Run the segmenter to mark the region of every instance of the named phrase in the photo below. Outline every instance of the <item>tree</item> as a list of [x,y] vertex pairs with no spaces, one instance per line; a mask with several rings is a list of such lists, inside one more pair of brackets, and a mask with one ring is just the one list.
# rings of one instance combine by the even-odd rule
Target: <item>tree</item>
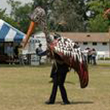
[[90,12],[91,12],[89,22],[88,20],[89,26],[89,31],[96,32],[104,32],[108,31],[108,29],[109,25],[110,25],[108,20],[104,19],[103,15],[105,10],[109,8],[110,6],[110,1],[106,0],[92,0],[94,1],[90,1],[88,4]]
[[104,19],[101,14],[97,14],[99,15],[95,15],[97,16],[93,19],[92,17],[89,21],[89,28],[91,32],[107,32],[108,31],[108,27],[109,21]]
[[17,28],[25,33],[27,32],[28,26],[30,22],[28,16],[29,12],[31,11],[32,3],[24,4],[26,5],[21,5],[21,2],[12,0],[9,0],[7,1],[9,5],[11,5],[12,10],[11,11],[10,17],[13,19],[14,19],[14,21],[18,24]]
[[[57,31],[58,30],[60,30],[60,28],[63,28],[63,31],[86,31],[85,24],[85,20],[87,19],[86,16],[87,18],[86,13],[86,5],[84,1],[85,0],[62,0],[55,2],[54,7],[55,7],[53,11],[54,11],[53,15],[54,17],[52,18],[55,18],[56,23],[58,27]],[[65,22],[65,26],[64,24],[62,25],[58,22],[62,22],[63,21]]]
[[10,16],[14,18],[15,18],[15,12],[18,8],[19,10],[19,8],[21,4],[21,2],[12,0],[7,0],[7,2],[10,6],[11,4],[11,11]]
[[4,19],[5,15],[6,17],[5,13],[6,9],[2,10],[1,8],[0,11],[0,19]]
[[48,17],[48,24],[50,28],[50,30],[63,31],[86,31],[85,24],[86,18],[87,20],[86,11],[86,7],[85,0],[33,0],[36,4],[41,6],[46,10]]
[[6,9],[2,10],[1,8],[0,10],[0,19],[2,19],[10,24],[15,27],[18,27],[18,24],[11,18],[5,13]]
[[31,5],[29,4],[25,4],[24,6],[20,6],[16,11],[15,9],[15,19],[17,23],[18,21],[19,25],[19,29],[24,32],[26,33],[29,25],[30,23],[30,21],[28,15],[30,13],[31,9]]

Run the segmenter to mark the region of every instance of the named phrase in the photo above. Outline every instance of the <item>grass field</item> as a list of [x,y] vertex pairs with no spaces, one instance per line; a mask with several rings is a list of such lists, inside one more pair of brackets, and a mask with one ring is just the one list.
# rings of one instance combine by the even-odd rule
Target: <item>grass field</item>
[[50,72],[51,68],[50,66],[42,65],[37,67],[19,66],[14,66],[0,65],[0,110],[110,110],[110,65],[108,64],[100,64],[102,65],[93,66],[89,66],[90,79],[89,86],[85,89],[80,89],[79,84],[78,78],[77,74],[72,71],[68,73],[65,85],[67,90],[68,96],[71,103],[70,105],[62,105],[61,103],[62,101],[59,90],[57,95],[56,102],[54,105],[46,105],[45,102],[49,97],[51,90],[52,84],[48,82],[51,80],[49,76],[50,76]]

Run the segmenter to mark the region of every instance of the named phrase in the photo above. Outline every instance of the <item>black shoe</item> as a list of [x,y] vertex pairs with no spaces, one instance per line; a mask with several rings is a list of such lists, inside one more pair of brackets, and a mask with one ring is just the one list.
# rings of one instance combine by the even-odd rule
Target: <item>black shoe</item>
[[70,102],[68,101],[66,101],[62,103],[65,104],[63,105],[70,104]]
[[50,101],[46,101],[45,104],[54,104],[54,102]]

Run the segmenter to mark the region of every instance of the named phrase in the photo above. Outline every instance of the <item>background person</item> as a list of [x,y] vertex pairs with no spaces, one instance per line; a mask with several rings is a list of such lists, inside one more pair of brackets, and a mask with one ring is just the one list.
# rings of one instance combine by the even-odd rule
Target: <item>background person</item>
[[17,46],[15,46],[14,50],[14,54],[15,62],[17,62],[19,58],[18,56],[19,52],[18,48],[19,48],[18,44]]
[[91,54],[92,51],[89,47],[88,52],[88,56],[87,54],[88,58],[88,64],[91,64],[92,62],[92,52]]
[[96,60],[97,53],[94,47],[91,52],[92,58],[92,64],[94,65],[98,64],[96,62]]
[[23,50],[21,44],[18,48],[18,52],[19,62],[20,65],[24,65],[24,61],[22,52]]
[[39,44],[38,48],[36,48],[36,53],[39,57],[39,64],[41,64],[41,60],[42,56],[38,54],[41,54],[43,52],[42,45],[43,44]]
[[13,60],[14,62],[14,51],[12,43],[9,43],[6,50],[7,50],[7,54],[9,59],[9,64],[14,63]]

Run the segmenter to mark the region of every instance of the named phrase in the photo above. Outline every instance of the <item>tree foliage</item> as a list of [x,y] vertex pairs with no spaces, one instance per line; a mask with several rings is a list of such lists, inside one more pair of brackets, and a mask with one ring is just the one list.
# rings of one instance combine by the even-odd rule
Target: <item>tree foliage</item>
[[35,4],[41,5],[45,8],[48,15],[48,21],[50,29],[58,31],[86,31],[85,24],[85,19],[87,18],[86,13],[86,5],[84,0],[33,0]]
[[83,31],[85,30],[84,21],[85,17],[84,19],[85,13],[85,5],[83,0],[64,0],[59,3],[59,2],[56,3],[56,7],[54,11],[55,12],[54,14],[54,18],[56,18],[55,22],[56,21],[58,23],[59,23],[63,21],[66,23],[64,24],[59,24],[59,28],[63,28],[65,32],[66,31]]
[[14,21],[10,16],[5,13],[6,11],[6,9],[2,9],[4,10],[0,9],[0,19],[2,19],[7,22],[13,26],[17,28],[18,26],[17,22]]
[[109,25],[110,25],[108,20],[107,20],[103,17],[104,11],[110,7],[110,1],[106,0],[93,0],[88,3],[88,4],[90,12],[91,12],[89,22],[88,20],[89,27],[89,31],[96,32],[104,32],[108,31]]
[[[26,33],[30,22],[28,15],[36,6],[40,6],[44,8],[46,12],[47,16],[47,20],[49,29],[52,31],[64,31],[77,32],[81,31],[100,32],[104,32],[108,31],[108,26],[109,28],[110,22],[106,19],[104,19],[103,14],[106,9],[110,8],[110,1],[108,0],[32,0],[32,3],[30,3],[22,5],[23,4],[19,1],[9,0],[7,2],[11,7],[11,11],[10,16],[5,13],[6,9],[2,10],[1,8],[0,11],[0,19],[2,19],[6,21],[15,27]],[[87,12],[91,13],[87,16]],[[39,28],[36,29],[39,30]]]
[[12,0],[9,0],[7,1],[8,3],[11,7],[12,8],[10,16],[11,16],[11,19],[12,17],[17,24],[18,24],[17,28],[22,31],[26,33],[28,28],[29,22],[30,24],[29,20],[28,15],[31,10],[31,8],[32,4],[30,3],[23,5],[21,5],[21,2]]
[[6,9],[2,10],[1,8],[0,10],[0,19],[4,19],[6,15],[5,14]]

